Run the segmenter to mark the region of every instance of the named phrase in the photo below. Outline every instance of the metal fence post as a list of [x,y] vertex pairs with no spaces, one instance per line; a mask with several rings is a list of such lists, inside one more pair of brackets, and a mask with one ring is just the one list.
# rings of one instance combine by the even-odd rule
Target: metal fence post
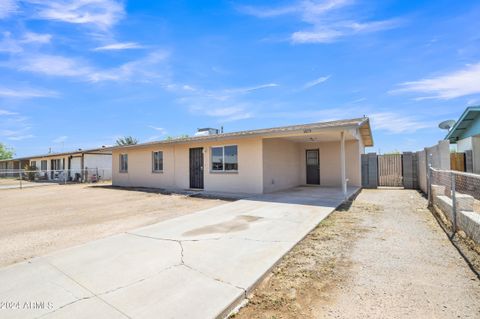
[[22,180],[22,173],[20,168],[19,173],[19,177],[20,189],[23,189]]
[[432,205],[432,192],[431,187],[432,183],[431,178],[432,180],[432,169],[429,165],[428,168],[428,172],[427,189],[428,207],[431,207]]
[[456,233],[457,229],[457,212],[456,193],[456,181],[455,174],[452,172],[450,173],[451,177],[451,189],[452,205],[453,225],[453,232],[452,236]]

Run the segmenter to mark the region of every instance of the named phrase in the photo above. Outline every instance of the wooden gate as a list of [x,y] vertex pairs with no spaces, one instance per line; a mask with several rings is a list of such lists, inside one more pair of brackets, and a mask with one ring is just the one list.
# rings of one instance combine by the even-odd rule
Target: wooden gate
[[450,162],[451,170],[454,170],[464,172],[466,171],[465,158],[465,153],[450,153]]
[[396,187],[403,187],[402,154],[388,154],[386,155],[378,155],[378,180],[379,186]]

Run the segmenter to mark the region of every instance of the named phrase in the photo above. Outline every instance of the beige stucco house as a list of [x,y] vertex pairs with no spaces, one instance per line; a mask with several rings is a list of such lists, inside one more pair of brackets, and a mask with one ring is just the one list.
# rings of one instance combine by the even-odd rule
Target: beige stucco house
[[227,192],[257,194],[268,193],[301,185],[313,185],[342,187],[345,191],[347,186],[361,186],[361,157],[365,147],[373,145],[369,119],[363,118],[270,128],[229,133],[218,133],[213,129],[205,130],[198,136],[119,147],[112,149],[112,180],[114,186],[135,187],[146,187],[170,189],[198,189],[214,192]]

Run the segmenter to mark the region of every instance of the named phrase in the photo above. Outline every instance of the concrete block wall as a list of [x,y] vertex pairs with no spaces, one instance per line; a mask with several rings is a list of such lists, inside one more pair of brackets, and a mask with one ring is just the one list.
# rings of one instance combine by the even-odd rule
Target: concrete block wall
[[[456,220],[458,229],[463,231],[471,239],[480,244],[480,212],[474,212],[474,200],[473,196],[466,194],[456,193],[456,209],[457,213]],[[454,216],[453,211],[452,199],[441,193],[445,191],[444,186],[436,185],[432,185],[432,194],[437,194],[434,198],[434,205],[446,216],[449,221],[453,223]]]

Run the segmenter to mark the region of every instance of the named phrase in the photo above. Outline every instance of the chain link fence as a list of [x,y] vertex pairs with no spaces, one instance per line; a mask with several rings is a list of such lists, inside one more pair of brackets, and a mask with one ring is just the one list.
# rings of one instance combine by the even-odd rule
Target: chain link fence
[[466,235],[477,243],[480,243],[480,175],[448,170],[440,170],[429,167],[428,184],[428,195],[429,205],[434,207],[436,211],[441,213],[446,224],[454,234],[462,230]]
[[0,170],[0,189],[24,188],[28,187],[41,186],[55,184],[88,183],[106,182],[111,181],[112,174],[111,169],[99,168],[87,168],[85,169],[43,170],[24,170],[20,169],[12,170]]

